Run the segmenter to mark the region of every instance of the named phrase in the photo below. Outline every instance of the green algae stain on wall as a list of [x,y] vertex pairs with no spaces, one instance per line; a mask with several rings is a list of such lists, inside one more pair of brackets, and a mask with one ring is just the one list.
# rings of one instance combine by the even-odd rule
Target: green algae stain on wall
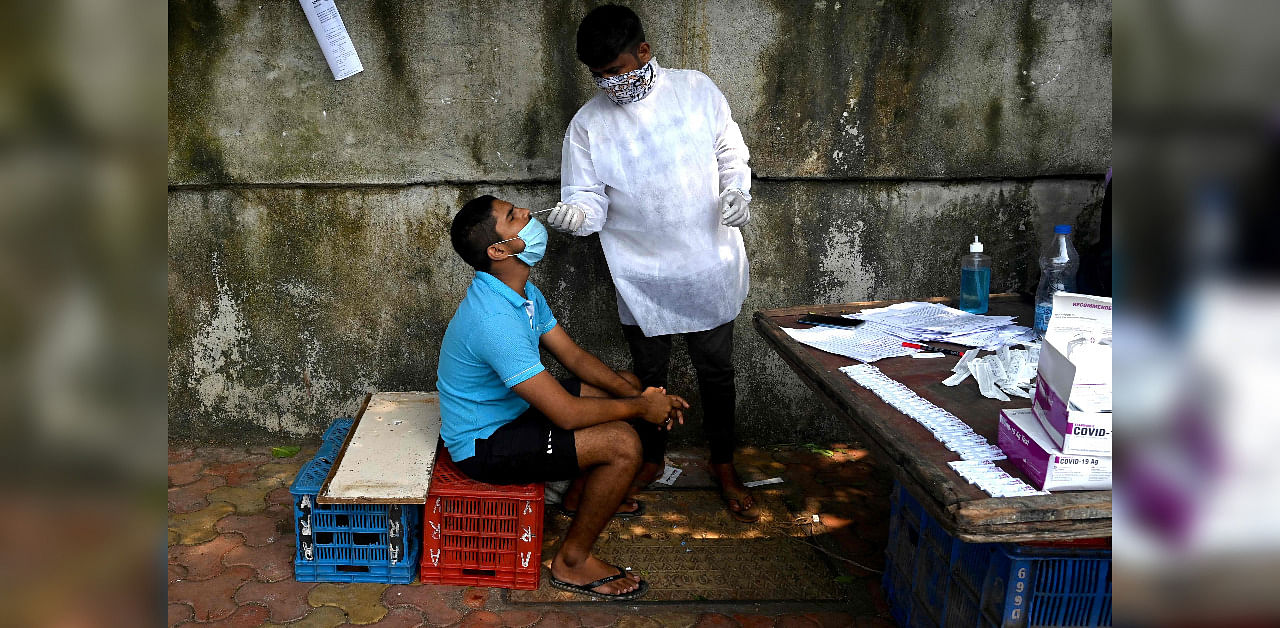
[[[170,174],[169,318],[171,430],[190,437],[314,432],[359,400],[365,388],[433,390],[439,340],[471,276],[446,241],[449,219],[464,200],[498,189],[524,203],[556,197],[555,175],[564,128],[577,108],[595,93],[571,45],[578,19],[595,1],[551,0],[520,16],[495,16],[474,0],[460,8],[383,0],[343,15],[374,44],[359,82],[329,83],[323,98],[310,91],[317,116],[329,99],[370,112],[344,139],[276,97],[251,114],[208,109],[231,101],[232,69],[245,67],[235,44],[268,41],[283,23],[310,37],[295,3],[264,30],[236,17],[234,3],[170,3]],[[809,303],[955,293],[956,261],[976,229],[996,260],[996,289],[1024,288],[1035,267],[1037,217],[1079,206],[1099,168],[1090,162],[1100,123],[1085,107],[1061,104],[1041,86],[1020,85],[1013,73],[1054,66],[1059,55],[1081,54],[1085,67],[1096,71],[1102,27],[1092,3],[1075,44],[1061,42],[1075,14],[1063,3],[1012,3],[973,19],[970,4],[876,1],[748,4],[743,19],[761,19],[773,39],[744,49],[731,39],[733,28],[703,21],[709,3],[688,0],[662,14],[683,24],[665,52],[695,68],[749,50],[750,60],[735,66],[765,92],[737,94],[751,104],[743,128],[758,175],[752,221],[745,230],[753,286],[736,334],[743,352],[741,380],[761,393],[741,406],[744,438],[788,438],[822,428],[810,394],[750,329],[751,310]],[[553,234],[548,258],[533,275],[573,338],[617,368],[627,366],[612,287],[598,240]],[[504,50],[493,69],[510,89],[499,102],[448,108],[421,100],[432,91],[477,95],[466,75],[438,87],[422,80],[436,75],[430,42],[464,48],[495,30],[512,33],[528,50]],[[213,132],[258,126],[290,133],[287,147],[232,139]],[[312,38],[296,46],[263,46],[262,57],[319,56]],[[438,134],[448,165],[401,147]],[[999,177],[1075,173],[1081,180],[1050,181],[1072,191],[1043,195],[1044,182]],[[969,81],[988,76],[996,86],[946,98],[945,81]],[[281,95],[326,69],[312,64],[307,71],[287,70]],[[351,164],[338,169],[307,168],[334,153]],[[672,381],[687,389],[697,387],[688,368],[673,373]],[[785,422],[755,406],[788,408]],[[512,186],[489,183],[525,176],[531,183]],[[445,182],[422,189],[415,183],[439,175]],[[1019,101],[1023,87],[1038,91],[1039,99]],[[1097,212],[1086,206],[1079,221],[1092,221]],[[960,184],[930,177],[974,177]],[[422,106],[422,120],[410,120],[413,106]],[[981,71],[971,76],[961,65],[976,63]]]
[[[782,30],[789,32],[792,36],[775,40],[761,59],[765,82],[761,114],[755,117],[754,128],[744,129],[745,135],[755,140],[760,149],[752,149],[757,161],[765,170],[792,171],[796,166],[791,163],[770,163],[770,156],[787,155],[792,160],[801,162],[800,174],[814,174],[824,170],[834,139],[829,132],[832,122],[840,119],[847,104],[846,94],[853,79],[852,71],[856,58],[847,47],[833,44],[852,37],[859,29],[856,10],[831,12],[819,9],[815,3],[774,2]],[[861,156],[851,155],[855,160]]]
[[231,181],[219,140],[212,134],[207,123],[209,91],[215,88],[216,65],[227,49],[224,40],[226,21],[215,3],[175,0],[169,3],[168,19],[169,77],[168,94],[170,180],[191,180],[208,183],[226,183]]
[[177,433],[233,435],[243,431],[298,435],[316,431],[335,416],[352,411],[366,390],[433,390],[440,340],[470,277],[448,243],[448,224],[456,208],[476,190],[414,187],[407,189],[261,189],[179,192],[172,206],[170,316],[180,321],[170,327],[170,407],[183,416]]
[[988,154],[994,155],[1000,148],[1002,132],[1001,125],[1001,120],[1003,112],[1003,104],[999,98],[994,98],[988,104],[984,118],[984,126],[986,134]]
[[802,161],[799,174],[899,174],[887,171],[915,135],[922,85],[947,47],[950,35],[945,12],[927,2],[852,2],[838,11],[824,3],[777,2],[773,5],[788,36],[777,38],[764,58],[766,115],[758,116],[749,135],[764,143],[762,166],[770,170],[793,171],[794,164],[767,162],[768,156],[783,155]]
[[1045,30],[1043,24],[1034,16],[1035,0],[1023,0],[1017,17],[1016,30],[1016,40],[1018,51],[1015,80],[1018,86],[1023,106],[1031,106],[1036,100],[1036,96],[1031,73],[1045,38]]
[[541,72],[537,73],[538,87],[535,95],[525,108],[517,140],[519,144],[518,154],[530,168],[538,168],[532,162],[548,162],[553,165],[557,163],[561,152],[561,141],[573,115],[594,94],[583,88],[584,77],[589,75],[588,69],[576,58],[575,46],[577,25],[586,10],[576,10],[578,3],[567,0],[549,0],[542,5],[541,21],[538,30],[542,52],[539,59]]
[[243,190],[206,194],[224,198],[231,210],[218,217],[230,232],[216,250],[191,251],[188,261],[199,266],[183,270],[198,277],[202,270],[212,277],[213,286],[191,286],[206,293],[196,296],[205,305],[196,311],[195,331],[189,338],[191,361],[188,383],[195,395],[193,412],[200,417],[217,417],[223,431],[235,426],[298,435],[312,431],[319,424],[332,418],[331,410],[356,397],[368,380],[357,366],[367,364],[364,339],[349,337],[351,330],[367,328],[359,318],[360,291],[369,286],[367,274],[366,226],[361,218],[362,208],[348,197],[300,190]]
[[406,36],[410,18],[401,12],[401,3],[385,0],[375,0],[370,6],[371,15],[383,38],[383,46],[381,50],[391,81],[392,100],[389,109],[400,116],[404,116],[411,119],[422,115],[422,104],[418,88],[410,78],[411,61],[406,54],[407,47]]
[[978,235],[993,258],[992,292],[1015,291],[1021,287],[1023,266],[1034,259],[1038,246],[1035,241],[1034,218],[1036,207],[1030,196],[1028,183],[1007,182],[994,189],[953,192],[953,186],[943,184],[903,186],[898,184],[883,184],[869,189],[862,217],[868,232],[876,235],[862,240],[856,256],[871,280],[871,298],[918,298],[932,296],[954,296],[958,290],[958,261],[974,235]]

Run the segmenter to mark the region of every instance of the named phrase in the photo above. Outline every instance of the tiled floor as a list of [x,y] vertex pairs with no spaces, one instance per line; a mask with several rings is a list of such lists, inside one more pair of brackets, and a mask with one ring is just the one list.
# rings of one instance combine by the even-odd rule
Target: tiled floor
[[[505,590],[455,586],[303,583],[293,581],[292,561],[294,542],[289,484],[314,447],[285,460],[270,457],[270,447],[239,448],[171,446],[169,452],[168,625],[233,626],[285,625],[298,626],[577,626],[606,627],[728,626],[765,627],[892,626],[879,582],[887,526],[890,479],[874,467],[864,451],[838,444],[743,449],[737,461],[745,480],[783,477],[784,483],[765,487],[776,512],[808,520],[816,513],[820,521],[805,527],[806,542],[817,548],[814,554],[841,584],[843,599],[822,601],[784,600],[594,602],[587,599],[556,602],[522,602]],[[709,490],[710,481],[697,451],[673,451],[667,460],[685,471],[673,490]],[[650,499],[654,503],[677,503],[700,512],[681,513],[716,521],[723,504],[708,491],[708,499]],[[713,531],[718,541],[731,543],[741,537],[744,548],[760,547],[758,530],[725,519],[724,531]]]

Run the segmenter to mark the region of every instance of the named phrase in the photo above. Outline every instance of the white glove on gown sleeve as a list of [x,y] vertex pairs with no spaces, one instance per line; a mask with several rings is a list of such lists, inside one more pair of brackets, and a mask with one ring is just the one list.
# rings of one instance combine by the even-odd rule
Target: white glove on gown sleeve
[[722,224],[731,227],[742,227],[750,220],[749,202],[739,189],[727,189],[719,196],[719,206],[722,217]]
[[586,219],[586,211],[581,207],[575,204],[567,204],[560,201],[550,213],[547,219],[547,224],[558,231],[572,233],[581,228]]

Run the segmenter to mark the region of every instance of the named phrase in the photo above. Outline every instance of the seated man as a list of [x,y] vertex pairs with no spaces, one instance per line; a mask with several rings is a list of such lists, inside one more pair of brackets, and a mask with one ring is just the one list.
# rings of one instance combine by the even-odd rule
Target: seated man
[[[582,478],[579,503],[568,533],[551,566],[552,584],[558,588],[607,598],[633,599],[647,592],[647,583],[591,555],[596,539],[627,493],[641,463],[641,445],[635,429],[625,421],[637,418],[669,429],[674,419],[682,423],[686,401],[659,388],[640,390],[638,377],[614,371],[577,345],[557,323],[540,291],[528,279],[531,267],[545,254],[547,231],[528,211],[488,195],[467,202],[451,223],[451,243],[458,254],[477,271],[444,336],[440,353],[437,387],[441,401],[442,437],[457,466],[471,477],[487,483],[512,484]],[[541,364],[539,346],[544,348],[578,379],[559,383]]]

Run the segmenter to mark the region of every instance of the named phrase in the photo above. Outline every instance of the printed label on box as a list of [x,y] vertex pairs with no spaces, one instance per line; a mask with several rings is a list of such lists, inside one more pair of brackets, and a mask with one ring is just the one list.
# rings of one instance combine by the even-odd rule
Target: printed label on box
[[1033,479],[1033,486],[1045,490],[1091,490],[1111,488],[1111,458],[1107,456],[1086,456],[1065,454],[1056,448],[1031,409],[1002,410],[999,423],[998,443],[1011,462]]
[[1077,456],[1065,455],[1053,455],[1053,462],[1047,483],[1049,490],[1073,487],[1096,487],[1101,486],[1110,487],[1112,472],[1111,458],[1101,456]]
[[1052,420],[1046,408],[1049,404],[1037,393],[1032,409],[1035,417],[1056,448],[1065,454],[1075,454],[1108,456],[1112,455],[1112,428],[1111,413],[1097,413],[1071,412],[1059,421]]

